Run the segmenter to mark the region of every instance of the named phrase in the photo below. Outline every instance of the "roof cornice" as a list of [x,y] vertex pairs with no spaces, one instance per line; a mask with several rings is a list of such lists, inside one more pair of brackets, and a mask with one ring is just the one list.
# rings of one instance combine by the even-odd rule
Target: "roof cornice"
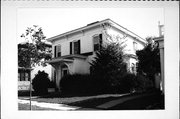
[[115,22],[110,19],[106,19],[98,22],[96,22],[93,24],[78,28],[78,29],[73,30],[63,33],[47,39],[47,41],[52,42],[58,39],[59,38],[65,37],[72,34],[86,30],[97,26],[101,26],[102,24],[107,23],[113,26],[114,27],[116,27],[123,32],[138,40],[138,38],[140,42],[145,43],[146,43],[146,40],[142,38],[136,34],[132,32],[124,27]]
[[106,20],[111,20],[109,19],[105,19],[105,20],[98,22],[95,23],[91,25],[86,25],[88,26],[81,27],[77,29],[66,32],[55,36],[47,39],[47,40],[51,42],[57,39],[71,34],[83,31],[94,27],[99,26],[104,23],[108,21]]

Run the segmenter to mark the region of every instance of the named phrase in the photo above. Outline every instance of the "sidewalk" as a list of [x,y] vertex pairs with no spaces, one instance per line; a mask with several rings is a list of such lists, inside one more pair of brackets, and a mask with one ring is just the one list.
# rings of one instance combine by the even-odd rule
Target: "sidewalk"
[[[70,106],[63,104],[48,103],[33,101],[32,100],[31,103],[32,105],[41,107],[45,108],[49,108],[65,111],[72,110],[76,110],[80,108],[81,107]],[[29,104],[31,102],[29,100],[24,100],[18,99],[18,103],[25,104]]]

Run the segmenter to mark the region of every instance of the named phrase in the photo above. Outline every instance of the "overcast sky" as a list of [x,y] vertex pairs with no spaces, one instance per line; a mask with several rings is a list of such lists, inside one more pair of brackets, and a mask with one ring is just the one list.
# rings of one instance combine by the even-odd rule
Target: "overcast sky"
[[161,24],[164,24],[164,17],[163,8],[19,8],[17,14],[18,15],[17,22],[17,37],[18,43],[23,41],[20,37],[21,34],[24,33],[27,27],[32,27],[33,25],[37,25],[43,28],[44,34],[47,38],[52,37],[71,30],[81,27],[85,26],[90,23],[97,21],[100,21],[108,18],[135,33],[140,36],[140,37],[145,38],[149,36],[158,36],[159,32],[158,31],[158,22],[159,20]]

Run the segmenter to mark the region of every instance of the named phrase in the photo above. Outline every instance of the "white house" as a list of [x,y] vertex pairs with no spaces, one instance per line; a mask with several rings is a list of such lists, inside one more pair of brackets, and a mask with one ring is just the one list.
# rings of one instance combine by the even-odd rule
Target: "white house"
[[62,77],[67,74],[76,74],[74,73],[83,74],[89,74],[90,72],[90,66],[89,61],[90,63],[95,55],[95,51],[99,50],[100,48],[100,44],[104,44],[108,42],[122,42],[122,41],[127,45],[124,50],[125,54],[127,55],[126,62],[128,67],[131,72],[134,72],[136,66],[137,58],[135,52],[136,50],[140,50],[141,49],[145,46],[146,42],[144,39],[127,29],[121,26],[113,21],[109,19],[104,19],[106,20],[99,21],[89,24],[85,26],[65,33],[52,37],[48,39],[47,40],[52,43],[52,50],[53,58],[46,62],[53,66],[55,70],[55,78],[56,86],[59,87],[59,83]]

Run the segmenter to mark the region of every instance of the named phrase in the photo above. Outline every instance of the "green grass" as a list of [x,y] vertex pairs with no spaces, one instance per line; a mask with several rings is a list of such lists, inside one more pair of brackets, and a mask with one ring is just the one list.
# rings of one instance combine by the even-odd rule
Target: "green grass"
[[73,106],[77,106],[85,108],[93,108],[97,106],[107,102],[110,101],[114,100],[115,99],[119,99],[119,97],[109,97],[105,98],[95,98],[81,101],[73,102],[74,103],[69,103],[69,105]]

